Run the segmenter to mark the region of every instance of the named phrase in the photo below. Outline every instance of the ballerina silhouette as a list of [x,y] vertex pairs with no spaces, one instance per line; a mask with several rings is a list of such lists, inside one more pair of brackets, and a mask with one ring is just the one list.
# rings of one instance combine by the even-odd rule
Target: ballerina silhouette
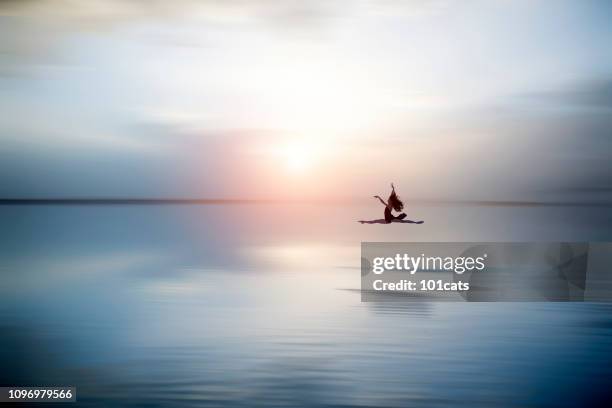
[[394,210],[398,212],[402,211],[404,207],[403,203],[396,193],[393,182],[391,183],[392,191],[386,203],[380,196],[376,195],[373,197],[378,199],[385,207],[384,212],[384,219],[370,220],[360,220],[359,222],[363,224],[387,224],[393,222],[402,223],[421,224],[424,222],[422,221],[405,220],[406,214],[403,212],[396,216],[393,215],[392,211]]

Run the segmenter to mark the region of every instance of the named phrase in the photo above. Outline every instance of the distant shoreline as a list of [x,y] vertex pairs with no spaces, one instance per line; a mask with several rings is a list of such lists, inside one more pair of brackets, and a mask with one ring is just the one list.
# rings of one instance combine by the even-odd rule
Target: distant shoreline
[[[0,205],[4,206],[19,205],[247,205],[270,204],[330,204],[349,203],[366,204],[365,200],[283,200],[261,199],[220,199],[184,198],[0,198]],[[499,207],[612,207],[612,202],[572,202],[550,201],[520,201],[498,200],[435,200],[418,199],[407,201],[408,205],[444,206],[476,206]]]

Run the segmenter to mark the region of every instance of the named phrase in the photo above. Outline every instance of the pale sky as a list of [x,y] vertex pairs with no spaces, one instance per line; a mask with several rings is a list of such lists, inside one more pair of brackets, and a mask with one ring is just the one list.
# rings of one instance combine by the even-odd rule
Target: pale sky
[[612,192],[612,5],[607,1],[490,1],[296,0],[147,2],[143,1],[58,1],[34,2],[0,1],[0,197],[161,197],[322,198],[367,196],[387,193],[389,182],[394,181],[406,198],[524,199],[566,192],[572,198]]

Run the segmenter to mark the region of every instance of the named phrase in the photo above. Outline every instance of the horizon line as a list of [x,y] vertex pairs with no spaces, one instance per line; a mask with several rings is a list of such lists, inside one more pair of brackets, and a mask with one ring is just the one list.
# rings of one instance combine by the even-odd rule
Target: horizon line
[[[327,204],[351,201],[366,202],[360,198],[312,199],[256,199],[234,198],[150,198],[118,197],[99,198],[89,197],[35,198],[19,198],[0,198],[0,205],[126,205],[215,205],[232,204],[236,205],[255,204]],[[567,207],[576,206],[599,207],[612,207],[612,202],[602,201],[596,202],[564,201],[484,200],[434,199],[413,199],[405,200],[408,204],[445,206],[449,205],[496,206],[513,207]]]

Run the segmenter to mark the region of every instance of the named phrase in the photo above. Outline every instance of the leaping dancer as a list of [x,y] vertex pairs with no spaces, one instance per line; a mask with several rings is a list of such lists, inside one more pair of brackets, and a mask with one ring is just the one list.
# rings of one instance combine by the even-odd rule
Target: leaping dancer
[[373,197],[378,199],[385,207],[384,212],[384,219],[379,220],[365,221],[358,221],[361,223],[375,224],[376,223],[389,223],[393,222],[421,224],[424,221],[418,221],[404,220],[407,215],[403,212],[396,216],[393,215],[392,211],[401,212],[405,206],[398,196],[395,191],[394,185],[395,184],[391,183],[392,191],[388,198],[386,203],[380,196],[376,195]]

